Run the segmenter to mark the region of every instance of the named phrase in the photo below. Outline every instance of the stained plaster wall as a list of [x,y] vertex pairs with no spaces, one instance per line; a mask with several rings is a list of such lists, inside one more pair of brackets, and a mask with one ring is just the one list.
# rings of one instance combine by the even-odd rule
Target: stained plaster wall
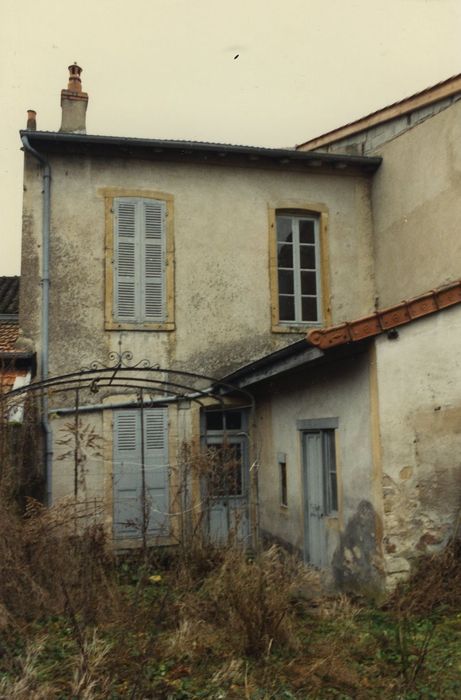
[[461,275],[458,261],[461,257],[461,241],[458,222],[461,216],[461,95],[457,94],[335,142],[318,150],[334,153],[356,154],[383,157],[383,163],[372,178],[372,203],[376,276],[377,306],[384,307],[458,279]]
[[[368,179],[349,175],[307,175],[300,173],[112,159],[52,155],[50,159],[52,174],[50,262],[50,376],[76,370],[96,359],[107,361],[109,351],[131,350],[135,359],[145,358],[164,367],[177,367],[216,376],[296,339],[299,335],[271,333],[270,315],[268,206],[301,206],[319,202],[329,209],[329,246],[332,320],[336,322],[371,311],[374,295],[371,241],[371,224]],[[104,187],[166,192],[174,196],[175,330],[171,332],[113,331],[104,330],[105,268],[105,236]],[[42,175],[36,161],[25,154],[24,214],[21,301],[21,326],[40,351],[40,266],[42,226]],[[73,493],[73,460],[53,460],[53,489],[55,498]],[[101,457],[87,478],[88,493],[109,497],[107,467],[111,446],[104,462]],[[98,414],[91,414],[91,421],[111,445],[111,425]],[[64,419],[52,422],[55,458],[63,452],[58,444]],[[52,407],[73,405],[74,395],[52,396]],[[83,398],[83,403],[107,400],[105,392]]]
[[444,544],[453,532],[461,506],[461,361],[459,355],[459,339],[461,335],[461,308],[454,307],[399,329],[399,339],[392,341],[381,335],[376,341],[381,437],[384,509],[384,552],[389,585],[408,573],[416,556],[434,551]]
[[[102,499],[104,494],[105,477],[103,465],[104,447],[104,434],[102,418],[102,413],[90,413],[80,415],[80,436],[83,431],[85,437],[80,441],[79,459],[76,469],[75,449],[76,445],[75,434],[75,416],[52,417],[54,458],[53,463],[53,500],[59,500],[65,497],[74,495],[74,479],[77,472],[77,496],[82,499],[87,499],[90,503],[92,499]],[[97,440],[88,440],[92,433],[97,436]]]
[[[368,312],[373,304],[373,274],[368,180],[350,175],[315,175],[247,169],[69,156],[65,159],[54,155],[50,160],[52,168],[52,200],[50,276],[50,374],[77,368],[89,360],[118,348],[119,332],[104,332],[104,219],[102,188],[122,188],[165,192],[174,195],[175,295],[176,331],[152,333],[123,331],[123,347],[167,365],[177,363],[202,372],[219,374],[297,338],[293,335],[271,334],[268,244],[268,206],[323,203],[329,210],[329,242],[332,320],[336,322]],[[42,178],[35,161],[26,156],[24,205],[23,288],[21,314],[24,331],[39,345],[39,314]]]
[[[370,356],[367,351],[336,363],[303,369],[274,381],[267,381],[257,389],[257,446],[260,450],[260,480],[261,530],[302,554],[304,549],[304,499],[302,467],[301,433],[297,428],[297,420],[338,417],[339,421],[336,437],[339,508],[338,517],[326,518],[326,544],[328,568],[337,586],[376,593],[382,587],[381,540],[380,472],[373,456],[373,412],[375,408],[371,398]],[[280,479],[277,453],[286,453],[288,508],[280,506]]]
[[383,164],[373,179],[372,191],[377,293],[380,307],[390,305],[460,278],[461,240],[459,233],[459,222],[461,215],[461,101],[457,101],[449,107],[374,150],[373,154],[383,156]]

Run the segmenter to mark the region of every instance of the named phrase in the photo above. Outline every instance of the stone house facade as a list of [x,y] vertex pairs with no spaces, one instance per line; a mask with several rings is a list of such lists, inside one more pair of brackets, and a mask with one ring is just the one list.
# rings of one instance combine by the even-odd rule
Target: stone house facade
[[[145,406],[139,403],[138,383],[96,385],[78,400],[82,424],[101,439],[100,449],[88,450],[79,476],[67,449],[70,416],[75,415],[75,393],[48,393],[45,404],[49,501],[75,494],[102,500],[104,525],[118,547],[134,546],[139,542],[140,494],[149,496],[148,541],[171,545],[181,537],[184,510],[196,514],[204,498],[202,477],[184,483],[183,445],[202,445],[212,452],[231,449],[233,483],[224,488],[221,476],[208,490],[207,534],[220,539],[235,530],[241,539],[275,538],[302,554],[306,560],[333,573],[339,585],[379,590],[407,571],[415,554],[448,539],[457,505],[454,484],[458,480],[456,414],[456,330],[459,326],[459,285],[452,306],[401,326],[380,324],[377,332],[351,336],[349,322],[365,317],[367,328],[382,317],[374,311],[459,279],[455,217],[459,205],[459,101],[380,143],[377,152],[362,154],[334,139],[313,151],[308,143],[294,150],[86,135],[85,117],[88,97],[82,90],[79,66],[73,66],[61,100],[64,118],[59,132],[37,131],[34,112],[21,136],[25,153],[23,240],[20,325],[38,353],[38,378],[46,383],[109,357],[148,358],[163,373]],[[185,388],[186,373],[200,378],[200,404],[190,386]],[[429,158],[434,177],[422,171]],[[185,489],[192,494],[184,509]]]

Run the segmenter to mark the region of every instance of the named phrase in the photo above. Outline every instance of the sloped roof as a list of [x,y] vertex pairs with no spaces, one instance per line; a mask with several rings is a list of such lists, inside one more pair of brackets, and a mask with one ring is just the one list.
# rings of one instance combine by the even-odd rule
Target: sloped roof
[[380,157],[321,153],[307,153],[293,149],[249,146],[242,146],[204,142],[180,141],[94,135],[62,132],[48,132],[21,130],[20,135],[27,138],[31,146],[40,152],[66,154],[92,154],[96,156],[137,157],[146,157],[155,161],[206,163],[210,165],[234,166],[243,164],[247,167],[284,169],[317,172],[322,168],[331,168],[340,173],[351,167],[368,173],[374,173],[383,161]]
[[296,148],[303,151],[312,151],[382,123],[387,122],[416,110],[452,96],[461,92],[461,73],[447,79],[399,101],[391,104],[365,116],[297,145]]
[[17,377],[26,377],[29,370],[24,368],[19,369],[17,368],[12,368],[0,371],[0,394],[4,394],[7,393],[13,389]]
[[392,330],[397,327],[457,304],[461,304],[461,279],[450,284],[434,290],[430,290],[421,295],[377,311],[371,315],[333,326],[310,330],[307,334],[306,338],[309,344],[317,347],[323,350],[340,345],[359,341],[365,338],[375,336]]
[[0,353],[6,353],[15,352],[15,348],[14,345],[18,337],[19,329],[19,325],[17,321],[0,321]]
[[12,315],[17,316],[19,312],[19,288],[20,280],[19,276],[0,276],[0,315]]

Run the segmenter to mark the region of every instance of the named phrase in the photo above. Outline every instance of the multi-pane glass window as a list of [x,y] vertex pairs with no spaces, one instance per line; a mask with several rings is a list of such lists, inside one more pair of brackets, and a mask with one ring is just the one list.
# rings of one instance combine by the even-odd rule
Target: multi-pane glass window
[[208,411],[205,415],[206,444],[208,455],[208,463],[205,475],[208,495],[213,498],[242,496],[244,489],[243,461],[244,457],[244,443],[242,429],[242,412],[238,410],[229,410],[227,411]]
[[337,478],[334,430],[322,430],[322,440],[323,466],[324,472],[324,506],[326,515],[338,511],[338,497]]
[[286,461],[284,458],[283,461],[279,461],[280,479],[280,502],[281,506],[286,507],[288,506],[288,501],[287,478],[287,468]]
[[279,318],[281,323],[316,323],[321,321],[319,229],[319,222],[318,217],[308,214],[284,212],[278,212],[276,218]]

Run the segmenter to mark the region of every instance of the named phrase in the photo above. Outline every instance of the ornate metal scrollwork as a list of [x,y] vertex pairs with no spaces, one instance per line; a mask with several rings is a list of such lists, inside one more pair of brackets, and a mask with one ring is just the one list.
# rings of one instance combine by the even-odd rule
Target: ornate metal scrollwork
[[133,361],[134,356],[132,352],[128,350],[121,352],[111,351],[108,355],[108,362],[106,363],[98,359],[94,360],[88,365],[81,368],[82,372],[88,371],[109,370],[113,370],[117,371],[121,369],[141,369],[158,370],[160,369],[160,365],[156,363],[151,363],[148,359],[144,358],[136,362]]

